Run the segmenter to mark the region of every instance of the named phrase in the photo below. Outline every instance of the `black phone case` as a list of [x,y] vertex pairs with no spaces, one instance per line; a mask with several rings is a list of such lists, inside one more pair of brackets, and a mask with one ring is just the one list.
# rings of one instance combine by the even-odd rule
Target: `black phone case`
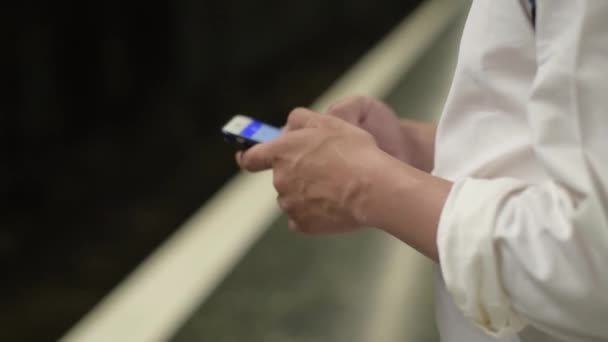
[[227,133],[223,132],[222,135],[223,133],[224,140],[236,146],[240,149],[247,149],[257,144],[258,142],[239,136],[237,136]]

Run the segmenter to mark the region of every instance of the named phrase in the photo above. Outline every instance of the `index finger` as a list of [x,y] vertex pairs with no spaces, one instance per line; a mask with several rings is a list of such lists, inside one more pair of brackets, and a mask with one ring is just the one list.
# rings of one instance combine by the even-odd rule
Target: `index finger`
[[304,128],[311,126],[310,125],[320,114],[305,108],[296,108],[290,112],[288,117],[287,122],[284,128],[286,132],[297,130]]

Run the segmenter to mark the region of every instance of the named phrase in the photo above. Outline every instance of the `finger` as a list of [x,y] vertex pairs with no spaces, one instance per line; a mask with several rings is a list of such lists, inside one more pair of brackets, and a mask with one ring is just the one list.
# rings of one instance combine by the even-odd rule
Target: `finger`
[[285,131],[287,132],[309,127],[320,114],[305,108],[296,108],[290,112],[287,122],[285,126]]
[[365,96],[356,96],[354,97],[350,97],[337,102],[328,108],[327,114],[338,117],[352,124],[359,125],[363,119],[364,109],[366,108],[368,100]]
[[240,167],[245,170],[252,172],[256,172],[266,170],[272,168],[272,162],[274,158],[274,153],[271,143],[266,143],[262,144],[257,144],[245,151],[241,151],[237,152],[237,162]]
[[257,144],[244,151],[237,155],[237,162],[242,169],[252,172],[267,170],[272,168],[275,161],[281,159],[280,157],[285,154],[288,153],[295,147],[302,144],[302,137],[298,134],[291,133],[289,134],[284,134],[269,142]]
[[273,168],[274,164],[281,160],[287,160],[286,156],[291,153],[308,144],[311,140],[311,132],[307,130],[301,130],[284,134],[269,142],[258,144],[241,153],[237,160],[241,168],[248,171],[253,172],[261,171]]

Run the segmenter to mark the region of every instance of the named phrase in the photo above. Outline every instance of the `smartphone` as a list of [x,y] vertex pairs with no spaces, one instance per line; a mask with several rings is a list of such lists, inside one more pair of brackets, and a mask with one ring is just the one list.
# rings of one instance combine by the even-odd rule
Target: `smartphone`
[[241,148],[248,148],[256,144],[268,142],[280,136],[282,132],[281,129],[264,123],[243,115],[236,115],[223,126],[222,130],[225,140],[238,144]]

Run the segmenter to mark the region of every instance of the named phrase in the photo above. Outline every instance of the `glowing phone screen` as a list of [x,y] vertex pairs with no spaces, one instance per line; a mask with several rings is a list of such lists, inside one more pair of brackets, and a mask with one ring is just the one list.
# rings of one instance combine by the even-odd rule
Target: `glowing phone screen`
[[241,131],[240,135],[249,139],[262,143],[268,142],[280,136],[282,132],[279,128],[262,123],[258,121],[253,121]]

